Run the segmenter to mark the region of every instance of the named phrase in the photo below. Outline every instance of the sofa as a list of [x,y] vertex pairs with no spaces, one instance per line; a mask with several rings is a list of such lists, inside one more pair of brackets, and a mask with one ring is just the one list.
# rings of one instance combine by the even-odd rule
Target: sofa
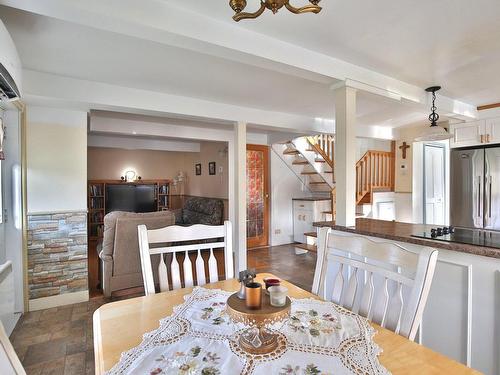
[[[130,288],[143,286],[143,282],[138,240],[138,225],[144,224],[149,229],[157,229],[175,224],[175,217],[173,211],[163,211],[148,213],[136,213],[116,211],[107,214],[104,218],[104,230],[103,241],[98,247],[99,256],[102,262],[102,286],[105,297],[110,297],[113,292]],[[159,256],[152,257],[153,270],[157,270],[159,261]]]
[[[157,229],[176,224],[183,225],[203,224],[208,225],[222,225],[224,217],[224,208],[223,201],[219,199],[196,197],[189,197],[185,201],[182,209],[147,213],[137,213],[117,211],[109,213],[104,217],[104,231],[102,243],[98,245],[98,251],[101,262],[101,284],[105,296],[110,297],[113,292],[126,289],[143,286],[143,281],[138,239],[138,225],[144,224],[149,229]],[[157,271],[160,257],[156,255],[151,257],[155,283],[158,283]]]
[[224,204],[221,199],[198,197],[188,197],[185,201],[182,209],[174,210],[177,225],[191,225],[196,224],[215,225],[219,225],[223,224],[224,216]]

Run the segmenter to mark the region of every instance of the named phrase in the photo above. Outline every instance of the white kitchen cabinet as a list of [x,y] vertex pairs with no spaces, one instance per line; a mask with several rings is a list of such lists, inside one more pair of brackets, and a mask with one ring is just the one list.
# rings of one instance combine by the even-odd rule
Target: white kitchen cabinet
[[307,242],[304,233],[311,232],[315,232],[316,230],[313,226],[313,222],[325,220],[325,212],[330,211],[331,209],[331,204],[329,199],[319,200],[303,199],[305,200],[295,199],[293,201],[293,214],[294,236],[294,242],[305,243]]
[[450,130],[453,135],[453,137],[450,142],[450,145],[452,148],[468,146],[480,145],[482,140],[484,140],[484,135],[486,132],[486,122],[484,119],[479,121],[471,122],[451,125]]
[[494,119],[487,119],[485,128],[486,140],[487,143],[500,143],[500,118],[496,118]]
[[452,148],[492,144],[500,144],[500,118],[489,119],[451,125],[450,130],[454,137],[450,140],[450,145]]

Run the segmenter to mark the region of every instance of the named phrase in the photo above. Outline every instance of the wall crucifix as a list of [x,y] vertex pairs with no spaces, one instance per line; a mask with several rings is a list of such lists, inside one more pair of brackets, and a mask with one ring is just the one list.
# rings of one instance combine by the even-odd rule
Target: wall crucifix
[[403,150],[402,151],[402,159],[406,159],[407,153],[407,149],[411,148],[410,147],[410,145],[409,145],[405,142],[404,141],[400,147],[399,145],[399,149]]

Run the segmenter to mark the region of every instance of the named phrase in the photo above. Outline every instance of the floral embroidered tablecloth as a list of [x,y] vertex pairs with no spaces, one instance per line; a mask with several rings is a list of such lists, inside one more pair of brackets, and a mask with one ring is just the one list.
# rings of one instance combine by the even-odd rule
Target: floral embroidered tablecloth
[[144,335],[143,342],[137,347],[123,353],[120,362],[109,371],[108,375],[135,374],[160,375],[169,374],[195,375],[240,374],[278,374],[307,375],[330,374],[340,375],[349,374],[386,374],[390,373],[380,364],[377,357],[381,350],[372,340],[375,332],[366,319],[350,312],[334,304],[310,299],[292,299],[291,319],[268,327],[279,334],[280,345],[274,352],[263,355],[253,355],[240,350],[238,343],[239,334],[246,328],[242,325],[231,322],[225,311],[225,302],[232,292],[196,287],[192,294],[186,296],[183,304],[175,307],[172,315],[161,320],[159,329]]

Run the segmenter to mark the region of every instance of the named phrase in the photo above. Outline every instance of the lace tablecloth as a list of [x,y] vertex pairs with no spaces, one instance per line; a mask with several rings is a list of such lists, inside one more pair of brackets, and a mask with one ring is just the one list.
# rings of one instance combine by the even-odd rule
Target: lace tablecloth
[[144,335],[143,342],[137,347],[123,353],[120,362],[111,369],[107,374],[145,374],[149,375],[178,374],[186,375],[197,374],[205,375],[228,374],[278,374],[307,375],[332,374],[338,375],[349,374],[386,374],[390,373],[380,364],[377,357],[381,350],[372,340],[375,332],[366,319],[359,316],[331,303],[308,299],[292,299],[292,309],[290,319],[282,323],[277,323],[269,327],[279,333],[280,345],[276,351],[265,355],[253,355],[240,350],[238,343],[239,335],[245,327],[231,322],[225,311],[225,302],[232,292],[196,287],[192,294],[185,296],[185,303],[175,307],[172,315],[161,320],[159,328]]

